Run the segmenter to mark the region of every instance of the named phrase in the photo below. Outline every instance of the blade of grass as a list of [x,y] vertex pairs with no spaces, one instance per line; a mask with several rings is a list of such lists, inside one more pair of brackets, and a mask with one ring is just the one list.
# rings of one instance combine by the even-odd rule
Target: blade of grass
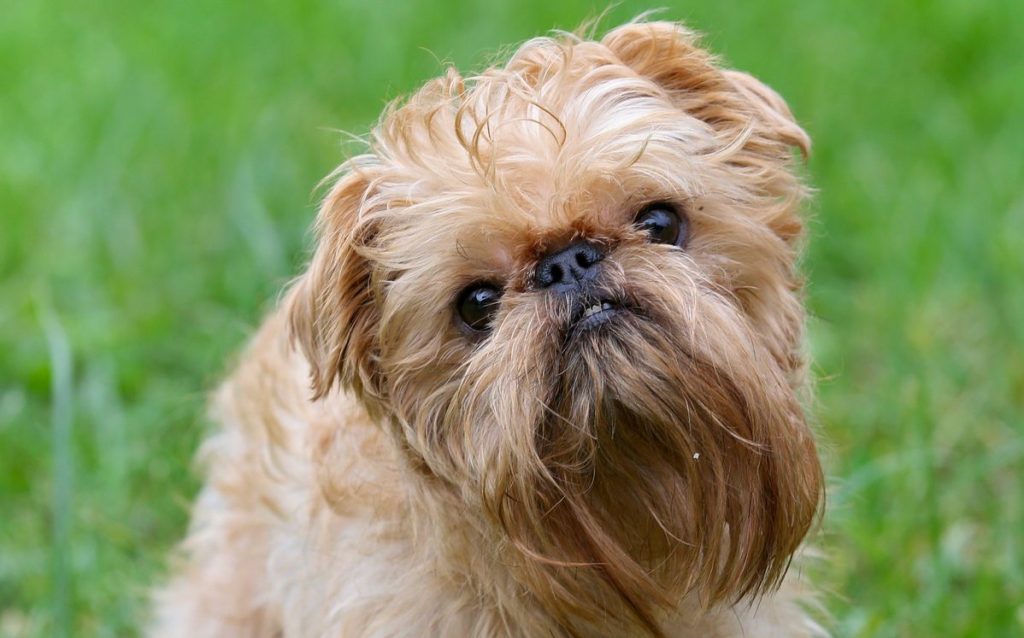
[[53,529],[52,552],[53,588],[52,609],[54,624],[54,636],[71,636],[71,611],[72,581],[70,565],[70,541],[74,472],[72,450],[72,355],[66,333],[57,314],[49,305],[44,305],[42,313],[42,322],[48,349],[51,372],[51,418],[53,454],[53,498],[52,513]]

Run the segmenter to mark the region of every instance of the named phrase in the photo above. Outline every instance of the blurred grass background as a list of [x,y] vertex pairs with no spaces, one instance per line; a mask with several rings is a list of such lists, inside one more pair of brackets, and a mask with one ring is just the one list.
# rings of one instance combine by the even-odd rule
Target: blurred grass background
[[[384,103],[439,72],[439,59],[476,69],[498,48],[557,27],[570,29],[604,7],[583,1],[281,2],[4,2],[0,44],[0,636],[124,636],[137,634],[148,588],[159,580],[166,551],[182,535],[197,481],[188,467],[203,430],[203,399],[283,284],[302,265],[314,210],[314,185],[344,157],[339,129],[364,133]],[[821,544],[828,558],[818,569],[838,636],[1007,636],[1024,634],[1024,152],[1024,2],[836,0],[731,2],[669,2],[663,17],[688,21],[732,65],[758,75],[783,93],[816,142],[807,172],[817,188],[807,266],[821,426],[828,440],[832,494]],[[626,0],[609,13],[608,26],[651,7]]]

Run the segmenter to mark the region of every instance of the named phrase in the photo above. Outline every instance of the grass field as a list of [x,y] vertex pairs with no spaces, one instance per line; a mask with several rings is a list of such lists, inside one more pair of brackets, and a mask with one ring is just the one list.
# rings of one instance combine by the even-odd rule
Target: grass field
[[[137,634],[148,587],[159,579],[167,550],[182,533],[197,482],[189,462],[204,429],[204,396],[306,253],[316,182],[345,156],[339,129],[364,133],[383,103],[437,73],[443,60],[471,69],[497,49],[555,27],[571,28],[596,11],[591,2],[534,0],[420,2],[163,2],[49,3],[5,2],[0,36],[0,636],[124,636]],[[818,569],[837,636],[1007,636],[1024,634],[1024,85],[1023,2],[926,1],[672,2],[663,16],[689,21],[732,65],[755,73],[783,93],[816,142],[807,173],[817,189],[808,258],[811,349],[819,382],[818,415],[828,447],[831,494],[821,544],[828,559]],[[650,7],[625,1],[609,13],[609,25]]]

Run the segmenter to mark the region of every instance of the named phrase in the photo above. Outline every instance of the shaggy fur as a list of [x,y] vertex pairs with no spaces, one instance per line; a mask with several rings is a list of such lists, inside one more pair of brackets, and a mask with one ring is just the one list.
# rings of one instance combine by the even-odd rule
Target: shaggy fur
[[[795,268],[805,190],[793,173],[792,147],[807,153],[809,141],[777,94],[747,74],[722,69],[677,23],[634,22],[613,30],[599,42],[565,34],[525,42],[505,65],[464,80],[452,69],[382,115],[367,153],[342,165],[318,218],[318,246],[308,268],[264,325],[216,397],[214,414],[221,427],[201,451],[207,474],[177,576],[160,594],[153,636],[803,636],[819,631],[800,607],[801,589],[786,570],[821,508],[823,476],[799,397],[805,389],[801,284]],[[539,289],[533,275],[539,258],[583,237],[607,253],[589,296],[616,300],[627,312],[599,330],[573,331],[572,320],[584,299]],[[456,320],[455,299],[468,283],[487,281],[504,291],[490,334],[471,334]],[[690,238],[683,248],[651,242],[631,222],[648,202],[673,202],[689,222]]]

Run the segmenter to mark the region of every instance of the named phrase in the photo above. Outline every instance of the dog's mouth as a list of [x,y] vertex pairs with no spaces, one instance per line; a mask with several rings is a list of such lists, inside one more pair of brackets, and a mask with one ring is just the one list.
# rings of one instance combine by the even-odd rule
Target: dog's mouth
[[570,330],[572,334],[578,334],[592,330],[609,322],[621,314],[626,310],[623,305],[612,299],[584,299],[577,304],[571,320]]

